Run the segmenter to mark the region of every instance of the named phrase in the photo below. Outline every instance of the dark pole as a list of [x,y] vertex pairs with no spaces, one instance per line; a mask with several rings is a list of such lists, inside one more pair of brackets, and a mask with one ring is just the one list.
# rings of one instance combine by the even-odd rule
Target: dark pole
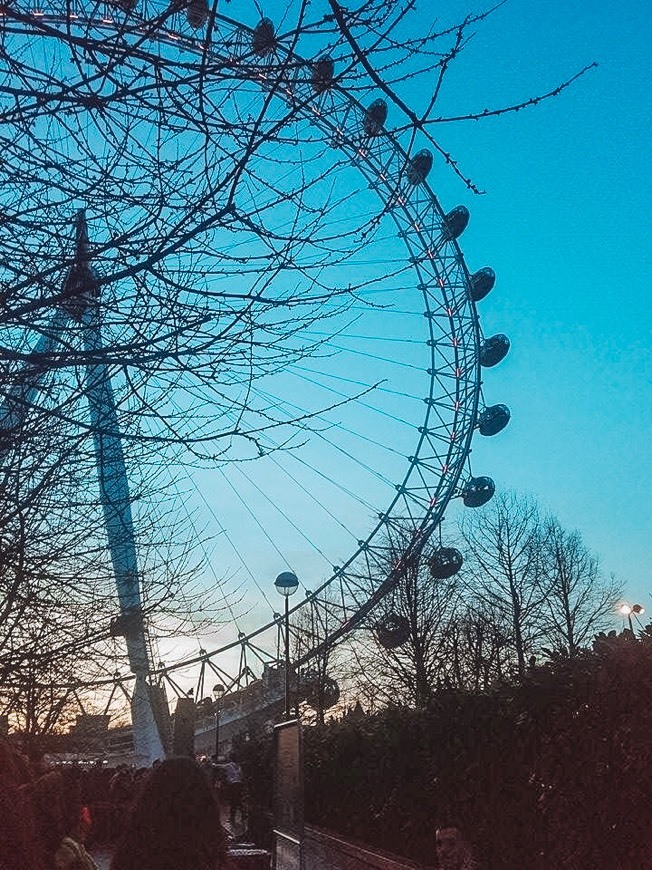
[[285,717],[289,720],[291,715],[290,704],[290,674],[289,670],[290,666],[289,637],[289,596],[285,596],[285,601]]
[[215,761],[217,761],[219,757],[219,743],[220,721],[220,702],[226,688],[221,684],[216,684],[213,688],[213,693],[215,700],[215,754],[214,752]]
[[285,600],[285,712],[286,721],[291,718],[290,700],[290,659],[289,636],[289,596],[295,593],[299,585],[298,579],[294,573],[285,571],[278,575],[275,581],[275,586],[278,592],[284,596]]
[[219,705],[220,701],[219,697],[216,698],[215,721],[215,761],[219,761],[219,738],[220,716],[220,709]]

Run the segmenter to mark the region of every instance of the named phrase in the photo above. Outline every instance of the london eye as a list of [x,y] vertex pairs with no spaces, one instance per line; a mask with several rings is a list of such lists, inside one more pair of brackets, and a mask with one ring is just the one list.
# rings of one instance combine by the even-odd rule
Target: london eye
[[[472,437],[496,435],[510,420],[507,406],[484,401],[482,372],[500,362],[510,347],[505,335],[484,336],[477,311],[496,279],[490,267],[468,267],[458,243],[470,220],[467,207],[441,204],[430,181],[441,169],[437,155],[392,133],[391,107],[370,80],[359,74],[333,35],[278,29],[269,18],[235,21],[194,0],[185,6],[76,3],[3,7],[1,105],[3,150],[0,237],[3,314],[0,325],[3,369],[0,454],[7,493],[2,537],[15,537],[35,504],[43,559],[50,529],[56,527],[73,599],[88,580],[114,615],[109,620],[93,598],[93,624],[76,650],[99,644],[108,664],[67,681],[77,695],[130,681],[136,751],[150,758],[162,753],[155,694],[164,680],[194,671],[241,675],[245,659],[271,657],[283,625],[270,581],[280,571],[291,569],[302,582],[292,612],[328,610],[328,631],[299,652],[302,665],[361,626],[375,625],[379,642],[394,643],[398,626],[374,623],[374,611],[399,581],[402,560],[388,570],[389,540],[398,528],[407,542],[401,560],[418,556],[440,527],[451,499],[473,509],[492,498],[493,480],[470,465]],[[218,613],[207,639],[160,654],[157,638],[165,594],[174,601],[188,576],[202,588],[201,599]],[[435,552],[434,577],[448,577],[460,567],[457,552],[442,545]],[[17,659],[12,652],[2,671],[9,686]]]

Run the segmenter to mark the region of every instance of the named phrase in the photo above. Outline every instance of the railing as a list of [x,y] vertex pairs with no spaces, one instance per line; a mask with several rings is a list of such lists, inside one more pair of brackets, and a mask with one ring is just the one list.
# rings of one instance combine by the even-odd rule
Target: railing
[[363,844],[350,842],[335,834],[306,824],[304,831],[302,864],[305,870],[360,870],[365,867],[374,870],[422,870],[421,866],[404,858],[376,850]]

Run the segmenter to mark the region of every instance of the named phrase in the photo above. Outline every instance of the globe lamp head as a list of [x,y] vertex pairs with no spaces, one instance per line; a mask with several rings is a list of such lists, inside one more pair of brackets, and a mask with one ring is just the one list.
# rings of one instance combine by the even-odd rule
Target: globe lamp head
[[287,571],[281,573],[276,577],[275,586],[279,594],[287,597],[293,594],[297,589],[299,585],[298,579],[294,573]]

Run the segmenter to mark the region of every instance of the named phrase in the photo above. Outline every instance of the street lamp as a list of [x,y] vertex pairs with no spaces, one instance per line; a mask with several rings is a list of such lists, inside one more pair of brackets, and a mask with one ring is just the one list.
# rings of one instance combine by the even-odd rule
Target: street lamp
[[275,581],[276,590],[285,597],[285,713],[286,719],[289,719],[291,714],[290,705],[290,664],[289,641],[289,597],[297,590],[299,583],[298,579],[294,573],[286,571],[279,574]]
[[627,617],[629,626],[629,629],[633,634],[632,614],[637,616],[645,612],[644,608],[639,604],[630,605],[624,602],[619,609],[619,610],[622,615]]
[[221,684],[216,684],[212,690],[215,700],[215,762],[219,761],[219,736],[220,714],[220,701],[225,692],[225,687]]

